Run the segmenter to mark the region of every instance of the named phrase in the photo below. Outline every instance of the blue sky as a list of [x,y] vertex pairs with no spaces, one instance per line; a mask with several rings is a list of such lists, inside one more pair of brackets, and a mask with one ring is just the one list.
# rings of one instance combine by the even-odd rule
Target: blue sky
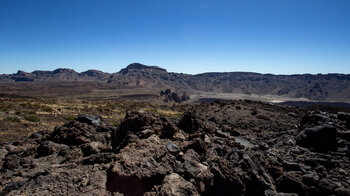
[[20,69],[25,71],[42,70],[51,70],[61,67],[72,68],[78,71],[96,69],[108,72],[116,72],[130,63],[137,62],[150,65],[158,65],[172,72],[193,73],[220,71],[244,71],[281,74],[308,73],[350,73],[350,0],[212,0],[142,0],[138,1],[130,0],[0,0],[0,73],[13,73]]

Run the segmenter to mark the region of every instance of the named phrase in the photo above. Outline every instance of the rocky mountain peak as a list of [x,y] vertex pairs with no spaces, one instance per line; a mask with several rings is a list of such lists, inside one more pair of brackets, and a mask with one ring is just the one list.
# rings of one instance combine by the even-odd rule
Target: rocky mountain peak
[[95,76],[103,74],[109,74],[98,70],[91,69],[89,70],[88,70],[84,72],[81,73],[82,75]]
[[73,69],[59,68],[57,69],[52,72],[53,74],[64,73],[76,73]]
[[157,66],[151,66],[138,63],[133,63],[129,65],[125,68],[120,71],[122,73],[127,72],[133,70],[145,70],[149,71],[153,70],[156,71],[167,72],[167,70],[159,67]]
[[17,75],[24,75],[28,74],[28,73],[21,70],[18,70],[16,74]]

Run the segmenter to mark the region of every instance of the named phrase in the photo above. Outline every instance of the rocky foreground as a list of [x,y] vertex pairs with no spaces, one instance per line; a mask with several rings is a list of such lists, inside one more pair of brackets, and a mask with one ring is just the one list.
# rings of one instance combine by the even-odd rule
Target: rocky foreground
[[235,101],[226,103],[208,103],[195,106],[177,120],[171,120],[152,114],[141,111],[129,111],[119,127],[108,126],[97,116],[81,115],[72,122],[56,128],[53,132],[36,132],[23,141],[0,145],[0,195],[350,195],[350,166],[349,162],[350,128],[350,114],[344,113],[333,114],[321,112],[304,112],[296,109],[249,101]]

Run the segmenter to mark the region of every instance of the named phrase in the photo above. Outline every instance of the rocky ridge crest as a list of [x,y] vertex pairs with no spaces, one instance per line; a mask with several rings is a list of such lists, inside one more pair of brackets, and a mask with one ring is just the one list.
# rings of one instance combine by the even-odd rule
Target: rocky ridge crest
[[220,93],[237,93],[263,95],[274,95],[292,98],[306,98],[311,100],[326,101],[334,101],[349,102],[350,98],[350,75],[346,74],[319,74],[315,75],[309,74],[287,75],[259,74],[260,73],[241,72],[207,73],[193,75],[177,73],[170,73],[166,70],[156,66],[149,66],[138,63],[134,63],[115,73],[106,73],[94,70],[78,73],[70,69],[58,69],[54,71],[35,71],[31,73],[20,71],[15,74],[6,74],[0,75],[0,82],[4,83],[19,82],[35,82],[58,81],[67,81],[71,82],[78,81],[95,81],[107,85],[109,84],[115,87],[142,87],[160,90],[167,89],[173,89],[187,92],[202,91],[206,91]]

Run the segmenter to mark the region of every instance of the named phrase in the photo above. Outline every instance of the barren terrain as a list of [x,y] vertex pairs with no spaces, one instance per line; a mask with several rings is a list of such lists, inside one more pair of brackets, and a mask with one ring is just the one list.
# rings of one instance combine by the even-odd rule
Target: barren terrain
[[[123,195],[128,196],[151,195],[318,195],[350,195],[350,161],[350,110],[347,91],[348,79],[346,75],[296,76],[275,76],[246,73],[211,73],[193,76],[169,73],[162,68],[133,64],[112,75],[96,71],[77,73],[73,70],[60,69],[50,72],[20,73],[4,76],[0,86],[0,195]],[[269,77],[283,79],[282,85],[292,78],[295,85],[277,86]],[[334,97],[328,85],[341,80],[337,93]],[[320,80],[328,80],[321,84],[314,86]]]
[[[277,106],[271,104],[247,100],[242,101],[219,102],[196,104],[173,116],[167,112],[158,114],[154,111],[137,110],[129,110],[119,124],[112,124],[97,116],[89,115],[81,115],[73,119],[68,119],[66,124],[57,126],[54,130],[50,129],[31,133],[30,137],[12,142],[3,142],[0,146],[1,157],[0,184],[1,195],[147,195],[283,195],[290,193],[301,195],[350,195],[349,170],[350,114],[342,112],[329,113],[317,111],[312,112],[292,107]],[[180,111],[181,105],[164,111]],[[54,103],[59,105],[64,102]]]

